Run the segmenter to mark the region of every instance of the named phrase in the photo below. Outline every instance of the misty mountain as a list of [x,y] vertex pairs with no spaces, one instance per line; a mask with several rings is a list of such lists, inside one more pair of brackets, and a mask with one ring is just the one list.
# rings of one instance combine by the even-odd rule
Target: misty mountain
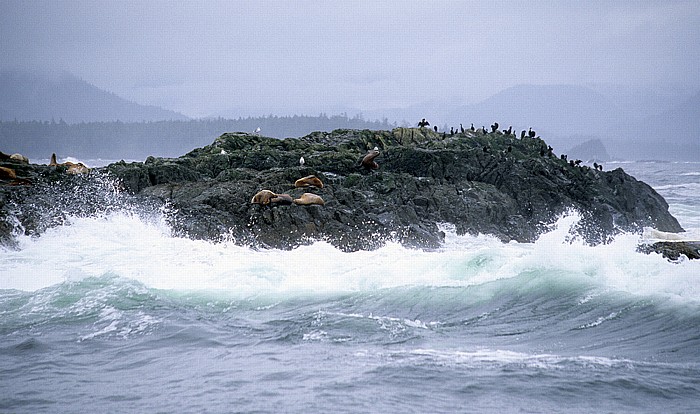
[[153,106],[144,106],[127,100],[88,83],[65,71],[51,71],[6,69],[0,71],[0,120],[62,120],[68,123],[111,121],[131,122],[165,120],[183,120],[188,118],[179,113]]
[[673,109],[678,103],[684,101],[693,94],[685,89],[669,87],[663,88],[659,87],[655,89],[648,88],[606,83],[597,83],[586,86],[606,97],[625,113],[628,118],[643,121],[651,116],[656,116],[665,111]]
[[483,125],[488,126],[498,121],[502,130],[513,124],[516,130],[531,127],[543,136],[549,138],[553,136],[564,137],[579,135],[610,136],[616,125],[624,124],[626,119],[621,110],[605,96],[589,88],[571,85],[518,85],[504,90],[479,103],[458,107],[448,115],[450,120],[460,119],[474,123],[477,127]]
[[[671,138],[679,134],[686,135],[690,139],[696,143],[700,143],[700,91],[682,103],[677,105],[672,109],[664,112],[652,119],[653,126],[649,128],[658,134],[667,138]],[[675,132],[670,137],[667,132]]]
[[604,144],[598,139],[590,139],[569,149],[567,153],[570,160],[579,159],[587,162],[591,162],[595,161],[599,162],[604,161],[609,161],[610,157]]
[[597,140],[606,147],[611,158],[638,159],[700,160],[700,92],[679,104],[680,97],[687,96],[688,91],[669,91],[661,93],[643,89],[609,85],[599,85],[592,87],[569,85],[519,85],[504,90],[479,103],[461,106],[449,113],[447,118],[452,125],[458,126],[459,122],[473,122],[477,128],[483,125],[488,127],[494,122],[499,122],[501,130],[513,125],[516,131],[531,127],[560,153],[584,143],[580,149],[589,146]]

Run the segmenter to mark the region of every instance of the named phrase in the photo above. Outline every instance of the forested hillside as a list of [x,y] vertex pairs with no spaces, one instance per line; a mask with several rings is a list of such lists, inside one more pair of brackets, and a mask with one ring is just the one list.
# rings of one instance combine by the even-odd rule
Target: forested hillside
[[386,121],[367,121],[358,116],[350,118],[345,115],[329,116],[322,114],[318,116],[268,116],[264,117],[231,119],[209,119],[128,123],[120,122],[96,122],[72,124],[61,121],[0,122],[0,151],[7,153],[19,152],[31,158],[47,158],[54,152],[61,156],[114,159],[140,159],[150,155],[159,156],[179,156],[195,148],[210,144],[216,137],[226,132],[254,132],[258,127],[261,135],[278,138],[303,136],[314,131],[329,131],[340,128],[357,129],[390,129],[396,126]]

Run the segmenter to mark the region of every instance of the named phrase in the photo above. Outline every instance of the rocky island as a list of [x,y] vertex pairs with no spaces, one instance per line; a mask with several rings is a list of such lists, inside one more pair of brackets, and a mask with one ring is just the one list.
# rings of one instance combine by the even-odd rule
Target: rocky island
[[[592,168],[553,153],[553,149],[538,137],[520,137],[507,132],[466,131],[461,133],[439,133],[427,128],[397,128],[391,131],[347,130],[314,133],[301,138],[276,139],[245,133],[225,133],[210,144],[177,158],[148,158],[142,163],[119,162],[92,171],[89,176],[60,174],[61,166],[22,165],[17,174],[33,184],[0,187],[0,243],[9,244],[18,227],[31,235],[59,222],[62,214],[89,214],[104,208],[104,192],[89,190],[91,186],[115,183],[109,193],[142,205],[168,205],[168,222],[176,235],[216,241],[227,239],[254,247],[287,249],[321,239],[345,251],[376,248],[391,240],[416,248],[438,248],[444,240],[441,224],[449,225],[459,234],[490,234],[504,241],[532,242],[566,212],[575,209],[581,216],[576,235],[591,244],[605,243],[621,231],[636,232],[647,226],[666,232],[683,232],[664,199],[649,186],[618,169],[610,171]],[[252,203],[254,196],[264,189],[290,202]],[[299,199],[304,193],[318,195],[323,204],[298,205],[290,200]],[[323,185],[294,186],[298,179],[314,175]],[[360,161],[369,153],[373,153],[374,166]],[[70,186],[87,189],[82,191],[68,190]]]

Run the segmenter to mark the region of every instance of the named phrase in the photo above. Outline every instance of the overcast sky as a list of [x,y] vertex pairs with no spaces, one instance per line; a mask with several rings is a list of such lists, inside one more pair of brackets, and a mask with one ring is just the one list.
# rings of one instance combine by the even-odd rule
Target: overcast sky
[[267,112],[316,113],[344,107],[364,110],[407,106],[417,102],[453,97],[462,102],[475,102],[515,84],[608,83],[650,87],[678,86],[700,88],[700,1],[322,1],[209,1],[203,2],[147,1],[0,1],[0,55],[5,66],[63,68],[94,84],[140,103],[158,105],[194,116],[207,116],[233,107]]

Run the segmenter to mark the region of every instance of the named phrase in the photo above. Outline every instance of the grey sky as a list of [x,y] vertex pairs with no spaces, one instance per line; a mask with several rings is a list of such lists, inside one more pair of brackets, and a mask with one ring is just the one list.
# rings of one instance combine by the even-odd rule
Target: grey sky
[[345,107],[363,110],[407,106],[417,102],[452,97],[462,102],[474,102],[515,84],[606,83],[661,87],[672,85],[700,88],[700,2],[696,1],[474,1],[209,1],[205,2],[123,1],[0,1],[0,55],[6,65],[67,69],[91,83],[141,103],[158,105],[194,116],[204,116],[234,107],[266,112],[313,113]]

